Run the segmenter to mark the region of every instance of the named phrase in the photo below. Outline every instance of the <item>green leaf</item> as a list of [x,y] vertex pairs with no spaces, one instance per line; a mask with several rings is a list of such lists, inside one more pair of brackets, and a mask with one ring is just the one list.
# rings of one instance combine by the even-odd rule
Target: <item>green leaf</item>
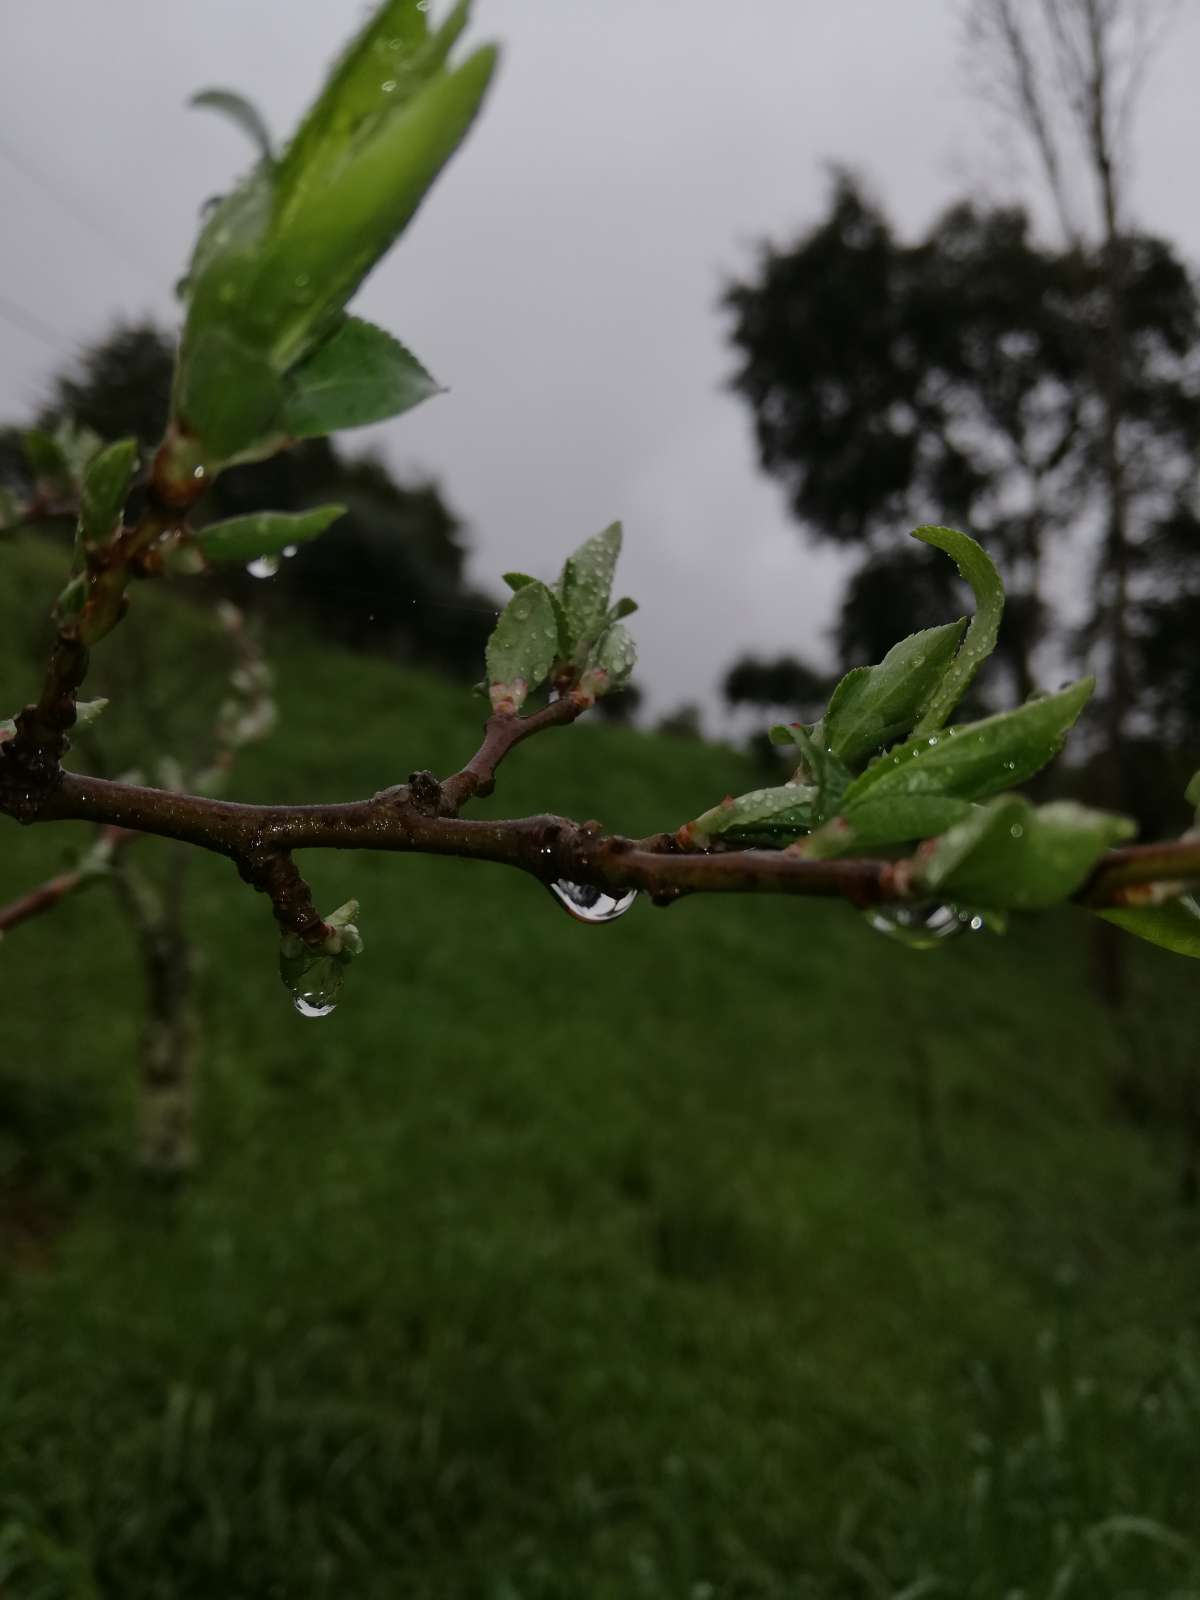
[[21,437],[22,449],[32,477],[38,485],[55,492],[68,493],[73,487],[73,476],[68,458],[58,440],[52,434],[40,429],[25,430]]
[[940,794],[889,794],[876,801],[872,796],[850,805],[844,798],[842,813],[812,835],[805,852],[814,859],[827,859],[843,855],[853,850],[863,850],[932,838],[972,815],[978,808],[968,800]]
[[88,598],[89,588],[87,575],[82,572],[73,575],[55,599],[54,612],[56,619],[61,622],[68,622],[82,612]]
[[638,603],[628,596],[621,598],[610,607],[606,619],[608,623],[619,621],[637,612],[639,608]]
[[530,575],[517,572],[509,572],[502,575],[503,580],[514,593],[531,583],[538,581]]
[[273,159],[271,137],[265,121],[255,105],[246,97],[235,91],[219,88],[211,88],[194,93],[187,102],[191,107],[214,110],[232,121],[254,144],[263,160],[269,162]]
[[1185,790],[1185,800],[1195,808],[1200,815],[1200,771],[1197,771],[1190,780]]
[[218,325],[204,326],[184,348],[177,374],[174,408],[186,432],[196,435],[211,463],[220,463],[261,449],[279,436],[284,394],[280,379],[263,354]]
[[853,782],[844,796],[843,810],[853,823],[853,810],[869,798],[873,805],[908,795],[947,795],[970,800],[984,798],[1026,780],[1055,756],[1093,689],[1095,680],[1087,678],[1058,693],[1028,703],[1012,711],[910,740],[880,757]]
[[496,50],[484,47],[452,72],[438,71],[407,100],[400,93],[382,94],[382,81],[376,64],[373,90],[382,110],[321,147],[314,167],[296,175],[290,152],[281,160],[270,230],[258,262],[254,283],[256,304],[246,306],[247,317],[261,327],[276,365],[288,369],[319,344],[369,271],[405,230],[441,170],[464,139],[482,103],[496,65]]
[[108,706],[109,702],[108,698],[100,698],[76,703],[76,715],[74,727],[77,731],[88,728],[95,722]]
[[566,616],[572,651],[592,640],[604,625],[608,611],[613,577],[622,542],[622,526],[615,521],[608,528],[584,542],[567,560],[557,586],[557,592]]
[[93,545],[106,542],[119,527],[130,484],[137,462],[138,445],[136,439],[128,438],[114,443],[94,456],[85,469],[81,492],[80,515],[80,534],[85,544]]
[[293,438],[314,437],[374,423],[401,414],[441,391],[438,384],[417,360],[393,335],[359,318],[347,317],[326,341],[288,374],[281,427]]
[[427,11],[414,0],[392,0],[374,7],[365,24],[339,58],[280,162],[281,204],[298,205],[309,190],[333,182],[351,140],[366,137],[407,102],[439,71],[467,21],[470,4],[460,2],[432,40],[429,35]]
[[317,537],[346,511],[343,505],[328,505],[297,513],[263,512],[217,522],[193,532],[192,539],[208,561],[215,563],[237,562],[242,563],[264,556],[279,555],[289,546],[307,542]]
[[590,649],[579,683],[581,692],[597,697],[618,688],[628,680],[636,663],[636,646],[628,630],[618,623],[614,623],[601,633]]
[[558,628],[552,596],[545,584],[535,581],[522,587],[514,594],[501,614],[486,646],[486,662],[491,702],[495,711],[516,713],[529,693],[545,681],[557,655]]
[[923,860],[917,878],[919,884],[945,897],[1018,910],[1040,909],[1065,901],[1082,885],[1104,851],[1135,834],[1137,825],[1130,818],[1095,810],[1070,802],[1059,802],[1036,808],[1021,796],[1003,794],[937,839],[930,854]]
[[912,728],[916,718],[946,674],[965,629],[966,619],[919,632],[896,644],[878,665],[855,668],[835,687],[824,718],[825,744],[840,760],[852,766]]
[[970,586],[975,596],[976,610],[958,654],[930,695],[914,728],[914,733],[927,735],[941,728],[962,698],[978,670],[994,649],[1004,606],[1003,584],[993,563],[981,546],[963,532],[945,527],[924,526],[914,530],[913,537],[942,550],[953,558],[961,576]]
[[1159,905],[1102,909],[1097,914],[1129,933],[1175,953],[1200,959],[1200,902],[1193,895],[1186,895]]
[[790,783],[786,785],[760,789],[735,797],[727,798],[686,825],[686,830],[693,842],[701,844],[712,838],[729,834],[770,835],[773,839],[802,836],[811,824],[814,789],[804,785]]

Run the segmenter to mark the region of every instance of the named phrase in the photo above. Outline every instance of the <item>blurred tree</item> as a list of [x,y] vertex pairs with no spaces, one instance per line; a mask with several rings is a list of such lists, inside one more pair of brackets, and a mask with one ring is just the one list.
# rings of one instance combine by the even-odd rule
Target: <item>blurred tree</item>
[[819,716],[832,686],[831,679],[800,659],[785,655],[770,659],[747,655],[738,659],[727,673],[723,685],[724,698],[730,706],[748,705],[773,709],[794,716],[797,720],[812,722]]
[[[761,460],[787,487],[792,507],[808,534],[866,547],[867,559],[850,584],[837,637],[844,661],[877,659],[898,631],[943,618],[953,584],[925,552],[882,552],[897,527],[936,519],[970,527],[1002,562],[1012,588],[998,652],[1020,700],[1037,684],[1037,643],[1049,619],[1043,569],[1051,540],[1056,554],[1076,535],[1103,567],[1107,549],[1106,416],[1093,353],[1109,313],[1104,257],[1082,247],[1054,250],[1035,243],[1023,211],[955,205],[914,245],[898,241],[885,215],[848,176],[840,175],[825,219],[788,250],[765,249],[756,274],[727,292],[741,364],[734,383],[753,407]],[[1200,311],[1192,278],[1165,242],[1140,236],[1125,241],[1122,527],[1138,534],[1144,617],[1173,592],[1156,531],[1191,515],[1200,416],[1194,369],[1200,342]],[[1100,571],[1086,629],[1074,636],[1059,630],[1047,670],[1075,648],[1094,655],[1111,630],[1109,588]],[[1132,706],[1148,705],[1154,691],[1147,676],[1130,677],[1136,664],[1149,671],[1151,655],[1127,663]]]
[[[462,526],[432,481],[398,485],[382,462],[370,456],[347,458],[326,438],[305,441],[262,462],[230,469],[217,480],[205,505],[211,521],[266,509],[293,511],[331,500],[347,505],[347,514],[320,540],[304,545],[268,585],[247,576],[215,578],[243,605],[258,608],[283,600],[292,614],[300,606],[312,622],[346,644],[431,663],[460,675],[474,672],[496,614],[494,602],[465,584]],[[168,406],[174,355],[170,341],[153,325],[122,326],[82,355],[75,369],[57,376],[38,424],[48,428],[66,417],[109,438],[133,433],[148,454],[157,442]]]
[[703,718],[699,705],[687,701],[660,718],[656,725],[656,731],[661,734],[686,739],[699,740],[704,738]]

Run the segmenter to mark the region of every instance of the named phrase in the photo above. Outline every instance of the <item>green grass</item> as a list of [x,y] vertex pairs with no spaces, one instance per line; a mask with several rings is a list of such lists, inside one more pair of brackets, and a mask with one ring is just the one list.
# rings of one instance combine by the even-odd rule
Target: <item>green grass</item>
[[[220,860],[197,857],[189,880],[206,1034],[199,1175],[177,1194],[146,1187],[131,1170],[138,971],[127,933],[102,888],[25,927],[0,946],[0,1592],[14,1600],[323,1597],[513,1600],[742,1597],[1180,1597],[1200,1594],[1200,1288],[1197,1214],[1180,1204],[1181,1106],[1200,1034],[1195,967],[1131,944],[1132,1019],[1118,1027],[1089,997],[1086,922],[1069,914],[918,955],[881,940],[844,907],[746,898],[636,907],[619,925],[579,927],[535,884],[497,867],[332,853],[304,860],[324,908],[357,894],[367,948],[332,1019],[299,1020],[278,980],[268,910]],[[414,765],[450,771],[473,746],[479,703],[436,680],[291,641],[280,642],[282,731],[243,762],[236,791],[247,798],[353,797],[402,779]],[[748,779],[737,755],[584,723],[523,746],[503,771],[495,813],[559,810],[636,832],[677,823]],[[5,701],[27,692],[23,637],[47,581],[44,551],[10,544],[1,553]],[[1,898],[58,866],[78,831],[2,825]],[[192,678],[154,664],[153,623],[169,622],[173,652],[213,648],[196,619],[141,595],[127,635],[148,676],[178,690]],[[143,725],[131,693],[106,713],[108,748],[125,760]]]

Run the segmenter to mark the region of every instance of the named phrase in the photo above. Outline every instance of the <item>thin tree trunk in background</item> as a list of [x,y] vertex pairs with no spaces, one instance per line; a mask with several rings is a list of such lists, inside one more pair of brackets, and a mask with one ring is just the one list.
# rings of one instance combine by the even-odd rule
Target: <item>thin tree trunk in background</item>
[[166,890],[162,897],[139,875],[125,865],[113,875],[119,898],[137,934],[146,988],[146,1012],[139,1043],[139,1163],[145,1172],[166,1178],[188,1173],[195,1164],[194,1107],[199,1025],[194,999],[195,956],[185,930],[183,888],[188,851],[177,843],[169,850]]

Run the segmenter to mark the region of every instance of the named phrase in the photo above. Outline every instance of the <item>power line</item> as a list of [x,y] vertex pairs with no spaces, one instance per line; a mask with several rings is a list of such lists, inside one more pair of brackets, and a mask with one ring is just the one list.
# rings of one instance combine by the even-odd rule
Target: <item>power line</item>
[[57,354],[64,354],[65,347],[58,330],[7,296],[0,292],[0,318],[51,347]]
[[[129,248],[124,238],[108,217],[93,207],[91,201],[72,185],[66,184],[28,157],[22,149],[0,134],[0,156],[27,181],[47,194],[67,216],[105,242],[119,255],[124,264],[132,267],[150,281],[151,273],[144,260]],[[162,288],[157,281],[154,287]]]

